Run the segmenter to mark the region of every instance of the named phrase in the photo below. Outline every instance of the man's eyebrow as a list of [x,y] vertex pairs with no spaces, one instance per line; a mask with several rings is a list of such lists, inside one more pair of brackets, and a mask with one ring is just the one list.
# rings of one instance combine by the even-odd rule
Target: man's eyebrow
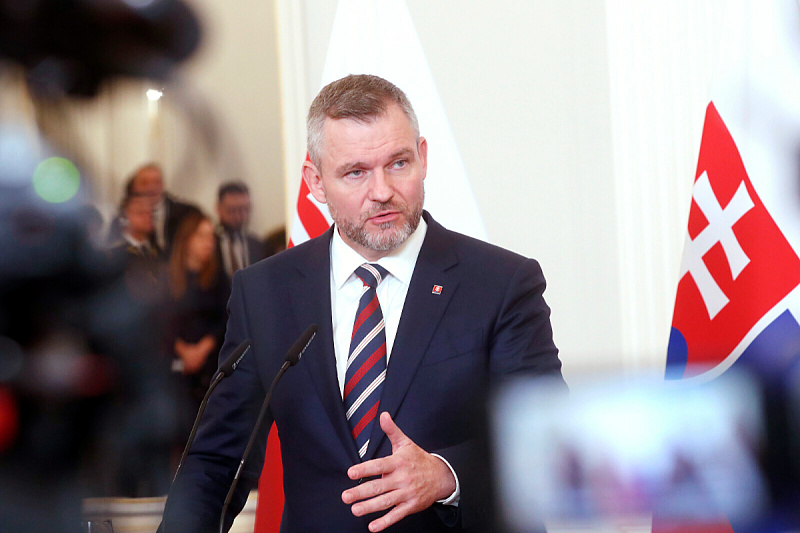
[[[337,167],[335,171],[336,175],[343,175],[354,169],[364,168],[368,164],[362,161],[352,161],[354,162],[349,162]],[[389,156],[388,160],[392,162],[400,158],[409,158],[413,156],[413,149],[406,147],[398,150]]]
[[406,147],[399,150],[391,155],[389,158],[392,161],[396,160],[396,159],[405,157],[406,158],[413,156],[413,152],[411,148]]
[[335,173],[337,175],[341,175],[345,174],[354,169],[359,168],[363,168],[366,164],[360,161],[356,161],[354,162],[349,162],[342,165],[336,168]]

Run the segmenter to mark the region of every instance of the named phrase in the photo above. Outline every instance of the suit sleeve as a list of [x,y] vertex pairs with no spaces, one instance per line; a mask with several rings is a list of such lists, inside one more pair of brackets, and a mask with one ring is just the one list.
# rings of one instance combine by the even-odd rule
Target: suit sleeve
[[[222,381],[211,395],[194,442],[179,476],[174,480],[165,508],[164,516],[159,531],[166,533],[217,532],[222,506],[258,416],[265,394],[255,361],[260,347],[254,346],[231,375]],[[262,434],[251,453],[227,512],[226,531],[243,507],[250,491],[257,483],[263,464],[267,432],[272,423],[271,415],[267,413]],[[220,353],[220,361],[224,360],[242,341],[248,338],[248,323],[241,276],[237,272],[228,304],[229,315],[224,343]]]
[[551,377],[562,382],[561,363],[558,357],[558,350],[554,344],[550,319],[550,309],[543,296],[547,284],[538,262],[532,259],[526,259],[518,268],[509,282],[493,334],[490,357],[490,375],[493,382],[502,381],[512,377],[523,376]]
[[[489,350],[489,385],[495,386],[515,377],[529,377],[553,379],[563,384],[564,391],[568,390],[561,374],[561,363],[553,339],[550,321],[550,310],[543,297],[546,285],[544,276],[538,262],[532,259],[523,261],[510,278],[491,336]],[[473,415],[468,423],[473,426],[470,432],[478,437],[446,449],[434,451],[449,461],[459,478],[461,493],[458,509],[437,504],[437,512],[448,526],[460,521],[464,528],[471,531],[487,530],[493,526],[492,489],[494,484],[489,466],[490,450],[486,395],[475,395],[483,398],[473,404]]]

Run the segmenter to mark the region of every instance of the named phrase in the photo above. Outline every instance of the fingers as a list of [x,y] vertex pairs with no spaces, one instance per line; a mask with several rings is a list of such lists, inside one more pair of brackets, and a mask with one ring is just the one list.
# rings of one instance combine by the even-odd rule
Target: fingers
[[349,504],[362,500],[380,495],[390,490],[395,487],[390,487],[386,478],[381,478],[369,481],[347,490],[342,493],[342,499],[344,503]]
[[411,442],[394,422],[388,412],[382,412],[380,416],[380,426],[389,439],[392,444],[393,452],[399,447],[403,446]]
[[372,532],[379,532],[398,522],[403,518],[413,513],[413,508],[407,504],[399,504],[390,511],[381,517],[369,523],[369,530]]
[[362,516],[368,514],[386,510],[393,507],[404,500],[399,491],[389,491],[387,492],[379,492],[374,497],[355,503],[351,508],[352,513],[356,516]]
[[378,476],[392,472],[396,468],[395,461],[391,456],[387,457],[376,459],[357,464],[349,468],[347,473],[349,478],[353,480],[356,480],[367,477]]
[[415,506],[408,498],[407,491],[399,490],[393,490],[382,494],[384,488],[379,485],[368,488],[365,486],[374,482],[370,482],[363,485],[369,495],[378,494],[376,496],[364,501],[354,504],[351,509],[354,516],[361,516],[382,511],[389,509],[388,513],[370,523],[369,527],[370,531],[381,531],[417,510]]
[[[436,480],[433,474],[441,461],[429,455],[406,436],[394,422],[388,413],[382,412],[380,418],[381,427],[392,444],[392,455],[358,464],[349,468],[347,473],[349,478],[355,480],[370,477],[378,477],[343,492],[342,499],[345,504],[352,505],[351,509],[355,517],[388,510],[386,514],[370,523],[369,529],[374,532],[381,531],[409,515],[429,507],[437,499],[434,497]],[[452,477],[448,468],[446,473]]]

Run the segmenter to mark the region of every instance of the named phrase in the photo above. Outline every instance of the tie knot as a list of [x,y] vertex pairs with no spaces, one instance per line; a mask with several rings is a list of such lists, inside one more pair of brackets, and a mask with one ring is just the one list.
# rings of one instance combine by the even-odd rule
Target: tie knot
[[357,268],[355,271],[356,275],[362,280],[364,284],[369,286],[374,289],[378,286],[388,273],[386,269],[377,264],[365,263]]

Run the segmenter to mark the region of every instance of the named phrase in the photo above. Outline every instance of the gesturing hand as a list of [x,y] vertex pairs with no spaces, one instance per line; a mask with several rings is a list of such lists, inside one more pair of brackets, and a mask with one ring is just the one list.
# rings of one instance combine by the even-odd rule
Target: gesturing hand
[[423,510],[453,493],[456,487],[456,483],[452,473],[446,464],[440,459],[426,452],[405,435],[394,422],[389,414],[385,412],[380,415],[380,425],[392,444],[392,455],[355,465],[348,470],[348,477],[353,480],[380,475],[379,479],[369,481],[342,492],[343,503],[352,504],[353,515],[360,516],[389,509],[388,513],[370,523],[368,528],[373,532],[381,531],[409,515]]

